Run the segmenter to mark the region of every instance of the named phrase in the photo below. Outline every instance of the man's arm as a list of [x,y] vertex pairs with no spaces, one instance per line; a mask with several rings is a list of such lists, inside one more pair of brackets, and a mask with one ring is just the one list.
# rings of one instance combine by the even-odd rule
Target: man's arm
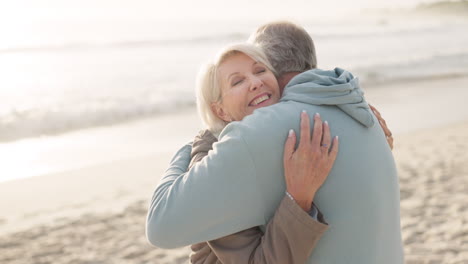
[[147,220],[147,227],[146,231],[148,239],[153,245],[163,248],[173,248],[210,240],[234,233],[251,227],[265,224],[265,217],[257,183],[255,168],[251,156],[238,128],[241,124],[235,126],[227,126],[230,130],[222,140],[214,146],[214,150],[204,159],[193,167],[189,172],[185,173],[189,164],[191,148],[188,144],[178,151],[156,189],[150,204]]

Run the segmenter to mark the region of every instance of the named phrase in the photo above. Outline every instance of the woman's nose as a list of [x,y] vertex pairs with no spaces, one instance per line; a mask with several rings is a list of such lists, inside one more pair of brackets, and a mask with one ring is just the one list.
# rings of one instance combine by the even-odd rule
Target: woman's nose
[[259,88],[263,85],[263,81],[259,78],[257,76],[253,76],[251,80],[251,83],[250,90],[253,91],[257,90]]

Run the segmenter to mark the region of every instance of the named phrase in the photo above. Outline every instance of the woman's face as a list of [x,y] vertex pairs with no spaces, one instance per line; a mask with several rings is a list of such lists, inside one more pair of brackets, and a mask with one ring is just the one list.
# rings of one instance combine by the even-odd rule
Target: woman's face
[[227,58],[218,68],[218,74],[221,87],[222,98],[221,102],[215,103],[212,105],[216,115],[225,121],[240,121],[246,116],[252,114],[254,110],[263,107],[272,105],[278,102],[280,98],[280,93],[278,83],[273,73],[263,64],[255,61],[248,56],[242,53],[238,53]]

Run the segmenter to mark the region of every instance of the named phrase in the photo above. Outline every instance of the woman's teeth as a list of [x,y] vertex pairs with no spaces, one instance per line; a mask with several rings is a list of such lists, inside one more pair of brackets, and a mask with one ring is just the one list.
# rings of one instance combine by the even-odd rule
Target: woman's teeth
[[265,96],[262,96],[258,98],[253,101],[252,106],[255,106],[264,101],[270,98],[269,97],[268,95],[263,95]]

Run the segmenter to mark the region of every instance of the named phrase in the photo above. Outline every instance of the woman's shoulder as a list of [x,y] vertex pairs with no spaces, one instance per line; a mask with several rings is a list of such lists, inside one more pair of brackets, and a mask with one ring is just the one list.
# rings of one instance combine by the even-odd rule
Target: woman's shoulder
[[192,156],[194,152],[206,152],[212,149],[212,145],[216,142],[218,141],[218,140],[210,130],[206,129],[204,129],[199,132],[199,133],[195,138],[192,144]]

